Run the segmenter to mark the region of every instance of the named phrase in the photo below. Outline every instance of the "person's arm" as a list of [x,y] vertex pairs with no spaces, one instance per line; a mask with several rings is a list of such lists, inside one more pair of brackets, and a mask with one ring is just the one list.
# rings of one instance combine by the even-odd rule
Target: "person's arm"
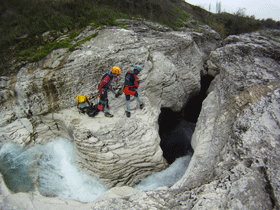
[[102,78],[102,81],[100,83],[100,88],[103,88],[105,84],[106,85],[110,80],[110,78],[108,74],[103,80]]
[[134,75],[135,80],[134,81],[134,85],[137,89],[139,86],[139,84],[137,80],[137,78],[138,80],[137,75]]
[[102,90],[105,85],[110,81],[110,78],[108,74],[107,76],[103,78],[99,84],[99,88],[100,96],[102,94]]

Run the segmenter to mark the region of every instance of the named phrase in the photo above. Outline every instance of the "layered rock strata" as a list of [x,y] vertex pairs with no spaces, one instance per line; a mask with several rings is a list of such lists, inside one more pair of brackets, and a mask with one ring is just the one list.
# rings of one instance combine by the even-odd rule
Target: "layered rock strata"
[[[203,32],[175,32],[167,28],[149,23],[131,21],[128,25],[127,29],[100,29],[97,37],[91,40],[72,53],[66,51],[57,56],[53,53],[44,61],[38,64],[31,64],[21,70],[16,78],[3,78],[1,83],[2,89],[2,107],[5,112],[1,112],[1,135],[5,137],[3,141],[16,141],[22,144],[42,144],[61,134],[73,140],[76,144],[78,160],[84,169],[96,175],[109,186],[134,185],[143,176],[166,167],[165,161],[160,153],[157,120],[161,107],[168,107],[175,111],[181,110],[190,97],[200,91],[200,76],[207,73],[215,77],[208,91],[208,95],[203,104],[192,139],[193,156],[185,175],[175,185],[155,190],[140,191],[127,187],[113,188],[94,202],[83,205],[62,199],[57,203],[57,197],[53,200],[45,199],[35,194],[31,197],[23,192],[12,196],[2,183],[2,193],[1,197],[3,205],[17,205],[26,202],[24,209],[55,208],[59,205],[65,209],[235,209],[279,209],[279,124],[280,92],[279,71],[280,67],[279,58],[279,31],[267,31],[237,36],[231,36],[224,40],[223,47],[216,49],[219,44],[214,35],[209,37],[217,44],[211,45],[214,49],[202,48],[203,44],[197,44],[198,40],[207,43],[203,36]],[[96,86],[105,67],[119,65],[123,70],[131,68],[136,63],[145,66],[140,78],[141,83],[139,91],[147,105],[144,110],[139,110],[135,99],[132,103],[132,118],[126,119],[124,115],[125,103],[123,98],[114,98],[110,95],[111,110],[115,115],[114,119],[104,118],[103,113],[93,119],[79,114],[75,111],[75,100],[73,96],[82,92],[93,98],[96,92]],[[10,128],[10,133],[4,135],[5,128]],[[117,176],[104,172],[106,168]],[[60,103],[55,100],[56,95],[61,99]],[[118,86],[123,81],[115,81]],[[18,136],[25,136],[20,141]],[[203,65],[207,58],[207,66]]]
[[[43,145],[59,136],[74,141],[77,149],[77,158],[80,165],[87,172],[97,177],[109,187],[126,185],[133,186],[149,174],[165,169],[168,165],[162,155],[157,122],[161,107],[168,107],[175,111],[180,111],[190,98],[200,91],[200,76],[206,72],[203,67],[205,51],[199,49],[190,32],[176,31],[151,22],[123,20],[118,20],[126,25],[126,29],[115,27],[111,28],[103,27],[95,29],[89,26],[77,37],[77,41],[81,40],[90,35],[99,34],[72,52],[67,49],[54,50],[41,61],[37,63],[31,63],[20,69],[17,75],[1,78],[1,120],[1,126],[0,131],[3,143],[12,141],[27,146],[39,144]],[[123,69],[120,77],[114,80],[113,87],[122,87],[126,72],[132,69],[135,64],[143,65],[143,70],[139,76],[140,86],[139,91],[140,95],[145,104],[145,108],[140,110],[136,100],[132,97],[131,107],[132,117],[128,119],[125,115],[126,102],[123,95],[116,99],[110,92],[109,96],[110,112],[116,116],[112,119],[104,118],[103,112],[93,119],[79,114],[76,108],[76,95],[87,94],[93,104],[98,92],[98,86],[101,77],[105,71],[115,65]],[[213,34],[213,43],[220,44],[220,37],[208,28],[206,29]],[[200,33],[201,38],[204,33]]]

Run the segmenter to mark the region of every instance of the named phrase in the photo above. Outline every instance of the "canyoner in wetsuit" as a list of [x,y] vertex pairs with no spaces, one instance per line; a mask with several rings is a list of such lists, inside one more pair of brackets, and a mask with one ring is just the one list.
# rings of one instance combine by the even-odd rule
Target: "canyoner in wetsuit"
[[[109,108],[108,101],[108,91],[113,80],[113,78],[115,78],[119,76],[121,72],[121,70],[119,67],[115,66],[110,70],[106,70],[108,71],[103,75],[98,87],[99,88],[100,98],[98,105],[98,110],[100,111],[104,111],[105,116],[108,117],[113,117],[113,115],[109,113],[108,108]],[[115,92],[114,90],[110,89],[116,96],[117,98],[120,94],[120,92]]]
[[130,107],[130,95],[134,95],[137,99],[140,105],[140,109],[143,109],[144,105],[137,91],[137,89],[139,86],[137,75],[142,71],[142,67],[139,65],[135,65],[133,71],[128,71],[125,76],[124,88],[123,92],[125,93],[126,97],[126,101],[127,109],[126,113],[127,117],[129,117],[131,116]]

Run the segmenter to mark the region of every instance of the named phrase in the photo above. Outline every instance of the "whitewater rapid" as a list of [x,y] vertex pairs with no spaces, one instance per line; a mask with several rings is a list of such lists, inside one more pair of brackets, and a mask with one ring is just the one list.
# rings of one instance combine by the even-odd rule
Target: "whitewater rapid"
[[[0,172],[4,175],[7,186],[14,192],[27,192],[37,190],[44,196],[53,197],[60,197],[67,198],[83,202],[92,202],[100,195],[108,190],[99,180],[84,173],[79,167],[75,161],[75,145],[67,139],[59,138],[43,146],[34,146],[26,149],[19,145],[11,143],[7,143],[2,146],[0,150]],[[164,186],[171,186],[177,182],[182,177],[186,170],[192,155],[188,155],[178,159],[165,170],[157,173],[155,173],[144,179],[134,188],[138,190],[152,190]]]

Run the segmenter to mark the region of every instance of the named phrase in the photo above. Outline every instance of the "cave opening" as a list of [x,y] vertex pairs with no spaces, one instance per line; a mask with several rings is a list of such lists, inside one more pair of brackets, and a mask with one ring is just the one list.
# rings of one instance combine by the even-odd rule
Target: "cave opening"
[[172,164],[177,158],[185,156],[193,153],[193,150],[191,146],[191,138],[195,128],[197,120],[199,116],[201,109],[203,100],[207,97],[207,89],[209,88],[210,84],[214,77],[208,75],[201,78],[201,89],[199,94],[192,97],[185,106],[180,112],[174,112],[169,108],[162,108],[161,113],[158,120],[159,126],[159,133],[161,140],[160,145],[163,152],[163,155],[169,164]]

